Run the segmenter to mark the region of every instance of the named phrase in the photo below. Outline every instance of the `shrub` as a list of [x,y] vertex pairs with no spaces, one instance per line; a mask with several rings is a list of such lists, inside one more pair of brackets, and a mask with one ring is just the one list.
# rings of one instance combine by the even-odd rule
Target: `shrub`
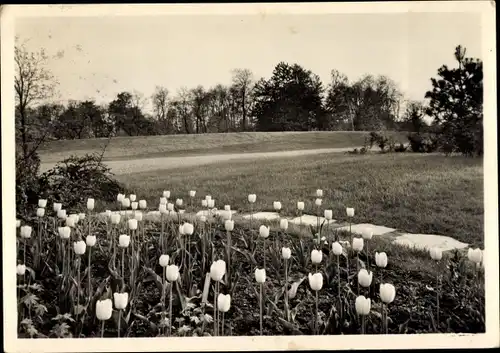
[[41,175],[39,179],[40,187],[40,194],[56,202],[62,202],[65,208],[70,208],[85,204],[86,199],[90,197],[108,202],[112,202],[116,199],[116,194],[124,192],[124,186],[115,180],[109,168],[101,162],[101,157],[96,154],[88,154],[81,157],[72,156],[58,163],[55,167]]
[[393,140],[389,138],[385,135],[382,133],[374,132],[370,132],[369,139],[370,148],[372,148],[373,144],[375,144],[380,148],[381,152],[385,152],[386,148],[387,146],[389,151],[391,150],[391,143],[393,147],[393,143],[394,144]]
[[405,152],[407,150],[407,146],[406,146],[402,143],[397,144],[394,148],[394,151],[397,152]]
[[17,148],[16,150],[16,212],[19,218],[26,218],[28,214],[34,211],[40,195],[39,192],[40,188],[38,176],[40,165],[40,160],[38,154],[33,153],[25,160]]
[[442,137],[438,134],[429,134],[424,136],[419,133],[411,133],[407,136],[410,143],[410,147],[413,152],[420,153],[430,153],[435,152],[443,145],[443,141]]

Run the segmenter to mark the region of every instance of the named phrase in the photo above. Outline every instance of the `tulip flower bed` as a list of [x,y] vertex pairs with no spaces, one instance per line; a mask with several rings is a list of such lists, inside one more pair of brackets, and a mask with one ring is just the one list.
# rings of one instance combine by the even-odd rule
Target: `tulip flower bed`
[[[132,213],[107,213],[103,216],[94,212],[94,200],[89,199],[86,212],[69,214],[57,202],[49,212],[45,199],[40,201],[36,217],[22,224],[18,220],[18,321],[20,337],[149,337],[165,336],[361,334],[455,332],[469,333],[484,332],[484,281],[481,249],[471,250],[467,253],[442,254],[438,248],[427,252],[394,246],[370,234],[357,237],[347,232],[337,232],[324,224],[291,233],[286,219],[270,222],[234,220],[229,206],[216,216],[213,211],[216,201],[209,197],[203,200],[207,215],[196,217],[181,214],[182,210],[195,211],[196,193],[191,191],[187,205],[180,199],[169,203],[169,193],[160,198],[160,223],[144,219],[143,212],[148,208],[145,201],[119,195],[119,208],[134,209]],[[333,216],[331,210],[322,210],[327,220]],[[356,210],[347,207],[346,212],[350,218]],[[251,194],[247,199],[253,204],[257,196]]]

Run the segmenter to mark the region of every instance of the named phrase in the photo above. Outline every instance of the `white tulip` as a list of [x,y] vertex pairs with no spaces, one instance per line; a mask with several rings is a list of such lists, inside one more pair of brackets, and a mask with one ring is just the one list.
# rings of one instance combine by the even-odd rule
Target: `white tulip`
[[388,262],[388,258],[385,252],[381,252],[381,253],[376,252],[375,255],[375,260],[377,267],[384,268],[386,267]]
[[441,260],[442,256],[442,250],[439,248],[432,248],[431,250],[430,248],[430,253],[431,259],[438,261]]
[[57,212],[62,209],[62,203],[53,203],[53,211],[56,212]]
[[47,200],[45,199],[39,199],[38,202],[38,207],[43,208],[45,208],[47,204]]
[[207,220],[206,216],[202,215],[199,217],[199,221],[203,223],[207,221]]
[[67,226],[63,227],[58,227],[58,231],[59,235],[62,239],[69,239],[70,237],[71,232],[71,228]]
[[146,209],[147,207],[147,201],[145,200],[139,200],[139,208],[142,209]]
[[92,198],[88,198],[87,201],[87,209],[89,210],[93,210],[95,206],[95,200]]
[[366,240],[371,240],[373,236],[373,232],[371,228],[367,228],[369,229],[365,229],[362,233],[362,238]]
[[183,204],[183,200],[181,199],[176,199],[176,205],[178,206],[182,206]]
[[183,230],[184,234],[188,235],[192,235],[194,232],[194,228],[193,224],[189,223],[184,223],[183,226]]
[[125,195],[120,193],[117,195],[117,201],[120,203],[122,203],[124,198],[125,198]]
[[96,236],[88,235],[86,238],[86,245],[90,247],[93,247],[96,243]]
[[321,250],[312,250],[311,255],[311,260],[313,264],[317,264],[321,263],[322,259],[322,255],[323,255]]
[[21,224],[21,221],[18,219],[16,219],[16,228],[20,228]]
[[64,220],[68,217],[67,216],[66,210],[61,209],[57,211],[57,217]]
[[138,211],[134,213],[134,218],[139,222],[143,220],[143,213],[140,211]]
[[224,276],[226,272],[226,265],[225,261],[221,260],[218,260],[213,263],[212,264],[210,268],[210,275],[212,279],[213,280],[217,282],[221,281]]
[[16,271],[17,275],[21,276],[25,274],[26,270],[26,266],[23,264],[18,264],[16,267]]
[[284,230],[285,232],[288,228],[288,220],[286,219],[280,219],[280,229]]
[[37,207],[36,216],[40,218],[43,217],[44,217],[45,213],[45,208],[43,208],[39,207],[38,209]]
[[123,234],[119,236],[119,247],[123,248],[127,248],[129,246],[130,242],[130,236],[126,235],[127,234]]
[[166,204],[166,208],[169,212],[173,212],[174,210],[174,204],[172,203],[168,203]]
[[25,225],[20,227],[20,233],[21,237],[27,239],[27,238],[31,238],[32,229],[31,226]]
[[111,210],[106,210],[105,213],[106,217],[111,218],[111,217],[113,213]]
[[96,304],[96,315],[98,319],[98,320],[105,321],[110,319],[112,315],[112,303],[111,299],[106,299],[104,300],[98,300]]
[[174,265],[168,265],[166,269],[166,277],[168,281],[172,283],[173,282],[177,281],[179,277],[179,270],[178,266]]
[[354,217],[354,208],[346,208],[346,212],[348,217]]
[[122,216],[118,213],[115,213],[110,216],[111,222],[111,223],[116,225],[120,223],[121,217]]
[[321,189],[317,189],[316,191],[316,195],[318,198],[322,198],[323,196],[323,190]]
[[225,211],[231,211],[231,209],[230,205],[225,205],[224,208]]
[[363,238],[354,237],[352,241],[352,247],[354,251],[358,252],[362,251],[364,246],[364,242]]
[[136,201],[136,195],[134,194],[130,194],[129,197],[130,201],[132,202]]
[[225,230],[228,231],[233,231],[234,229],[234,221],[232,220],[226,220],[225,223]]
[[196,191],[195,190],[191,190],[190,192],[189,190],[189,196],[192,198],[194,198],[196,194]]
[[213,199],[209,199],[211,200],[207,200],[207,205],[210,209],[211,208],[215,207],[215,200]]
[[208,195],[206,195],[205,199],[207,202],[212,199],[212,196]]
[[387,284],[380,284],[379,294],[381,299],[385,304],[389,304],[390,303],[394,300],[395,296],[395,287],[391,284],[385,283]]
[[130,207],[130,199],[128,198],[124,198],[122,201],[122,206],[126,208]]
[[163,198],[169,199],[171,194],[170,191],[166,190],[164,190],[162,196],[163,194]]
[[266,270],[264,269],[258,269],[258,267],[255,271],[255,278],[257,282],[261,284],[265,282],[266,280]]
[[79,213],[78,216],[80,221],[84,220],[86,218],[86,214],[84,213]]
[[361,286],[365,287],[369,287],[371,284],[373,276],[373,272],[370,271],[370,272],[365,269],[361,269],[358,273],[358,281]]
[[256,201],[256,194],[250,194],[249,193],[248,198],[249,203],[255,203]]
[[371,300],[368,298],[363,297],[365,296],[358,296],[355,301],[355,308],[358,315],[368,315],[370,311],[371,307]]
[[163,197],[161,197],[160,200],[160,205],[166,205],[168,201],[167,198]]
[[78,223],[80,219],[79,215],[77,214],[70,214],[66,220],[66,223],[68,219],[72,219],[74,222],[74,227],[75,225],[75,228]]
[[469,248],[468,253],[468,259],[472,262],[478,264],[480,264],[482,260],[483,256],[481,249],[477,248],[473,250],[472,248]]
[[259,229],[259,236],[263,238],[265,238],[269,237],[269,231],[270,233],[269,227],[265,226],[266,225],[261,225]]
[[320,207],[322,204],[322,200],[321,198],[317,198],[315,201],[315,205],[318,207]]
[[343,249],[340,243],[338,242],[334,242],[332,245],[332,253],[333,251],[334,255],[339,256],[342,254],[343,250]]
[[121,293],[116,292],[113,294],[114,298],[115,308],[119,310],[122,310],[126,308],[128,303],[129,295],[127,292]]
[[138,221],[135,219],[129,219],[128,222],[128,228],[131,230],[136,230],[138,226]]
[[331,210],[325,210],[324,213],[324,218],[327,220],[332,220],[333,218],[333,211]]
[[168,212],[166,205],[167,204],[160,204],[159,207],[159,212],[162,214],[167,214]]
[[297,209],[301,211],[304,210],[305,204],[304,206],[304,202],[299,202],[301,201],[297,202]]
[[159,259],[159,263],[161,267],[167,267],[169,263],[169,255],[168,255],[165,254],[161,255]]
[[79,255],[83,255],[85,253],[86,247],[86,242],[85,242],[82,240],[81,240],[77,242],[74,242],[74,250],[75,254]]
[[218,296],[217,301],[217,310],[224,313],[229,311],[231,302],[231,297],[229,294],[225,295],[224,296],[221,292]]
[[323,277],[321,273],[316,273],[313,275],[310,273],[309,272],[308,278],[310,286],[312,290],[317,291],[321,290],[323,285]]
[[274,209],[278,211],[281,210],[282,207],[281,202],[277,201],[274,201],[273,204]]
[[208,201],[205,199],[204,198],[201,202],[203,208],[204,206],[204,208],[208,207]]
[[283,259],[287,260],[291,258],[291,249],[287,247],[282,247],[282,255]]
[[133,210],[137,210],[138,208],[138,202],[132,202],[131,205],[131,209]]

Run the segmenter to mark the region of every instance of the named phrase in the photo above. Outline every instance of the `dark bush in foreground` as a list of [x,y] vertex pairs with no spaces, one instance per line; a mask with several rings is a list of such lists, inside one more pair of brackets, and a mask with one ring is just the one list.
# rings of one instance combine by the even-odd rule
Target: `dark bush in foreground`
[[56,202],[62,202],[65,208],[70,208],[80,205],[85,205],[86,200],[90,197],[101,200],[111,202],[115,200],[117,194],[124,191],[124,186],[114,179],[113,175],[108,167],[101,162],[101,158],[97,155],[88,154],[81,157],[72,156],[58,163],[55,167],[41,175],[39,179],[40,193],[41,197],[48,198]]
[[38,155],[34,153],[25,160],[21,153],[16,153],[16,200],[17,214],[24,218],[30,213],[34,212],[34,208],[37,203],[40,189],[38,177],[40,162]]

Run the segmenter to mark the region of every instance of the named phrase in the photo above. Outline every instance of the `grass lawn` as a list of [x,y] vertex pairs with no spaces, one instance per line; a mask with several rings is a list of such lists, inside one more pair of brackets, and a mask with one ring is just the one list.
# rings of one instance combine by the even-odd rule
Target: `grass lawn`
[[173,198],[182,197],[186,202],[188,190],[197,190],[197,203],[206,193],[216,198],[216,206],[221,207],[229,203],[234,210],[249,211],[247,196],[250,192],[257,194],[256,209],[272,211],[272,201],[281,201],[285,214],[292,215],[296,213],[296,202],[300,200],[306,203],[305,213],[314,213],[315,188],[322,188],[325,193],[323,208],[334,209],[334,219],[345,221],[345,207],[354,207],[356,211],[354,222],[383,225],[408,232],[447,235],[476,246],[483,246],[483,224],[484,220],[483,191],[483,169],[482,160],[459,157],[446,157],[439,155],[396,154],[355,156],[340,154],[319,155],[255,161],[241,160],[191,168],[141,173],[119,176],[120,180],[140,198],[147,198],[150,207],[156,207],[162,190],[171,190]]
[[[359,147],[363,145],[364,139],[368,132],[360,132],[341,131],[337,132],[254,132],[218,134],[148,136],[130,137],[116,137],[112,139],[107,147],[104,160],[117,160],[142,158],[213,154],[252,152],[267,152],[327,148]],[[87,153],[100,152],[108,139],[83,139],[81,140],[73,140],[51,141],[40,147],[40,156],[43,163],[54,163],[72,155],[83,155]],[[387,134],[393,136],[397,142],[407,142],[406,134],[401,132],[387,132]]]

